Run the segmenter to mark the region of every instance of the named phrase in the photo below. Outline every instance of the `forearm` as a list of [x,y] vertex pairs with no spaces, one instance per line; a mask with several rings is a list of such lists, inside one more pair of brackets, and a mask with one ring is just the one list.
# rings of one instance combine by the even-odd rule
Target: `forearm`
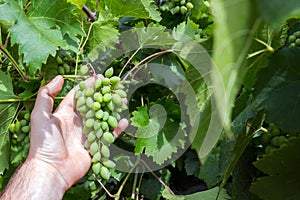
[[60,174],[54,169],[50,167],[45,163],[40,162],[33,160],[26,160],[24,163],[13,176],[7,186],[0,198],[0,200],[13,200],[17,199],[22,200],[33,200],[37,199],[50,200],[55,200],[62,199],[63,195],[66,190],[66,184],[64,180]]

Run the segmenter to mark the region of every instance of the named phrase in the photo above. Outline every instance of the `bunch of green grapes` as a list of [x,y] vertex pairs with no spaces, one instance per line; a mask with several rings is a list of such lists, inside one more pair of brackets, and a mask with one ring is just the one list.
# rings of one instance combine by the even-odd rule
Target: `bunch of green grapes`
[[[83,132],[86,137],[85,147],[89,150],[92,157],[92,170],[95,175],[102,179],[107,180],[111,177],[111,171],[109,170],[115,168],[115,162],[110,157],[110,145],[115,141],[114,134],[111,132],[116,128],[121,117],[119,113],[128,108],[125,103],[124,105],[122,98],[126,98],[127,94],[124,90],[124,86],[121,82],[119,77],[113,75],[113,67],[106,70],[103,79],[96,79],[92,87],[87,86],[84,81],[79,83],[79,90],[75,91],[76,106],[76,110],[81,114],[83,123]],[[81,75],[88,72],[88,66],[83,65],[80,70]]]
[[13,158],[12,163],[20,163],[27,155],[29,151],[29,146],[30,146],[29,142],[30,134],[30,112],[28,111],[21,111],[18,115],[14,122],[10,124],[9,129],[10,134],[11,132],[12,138],[12,143],[11,148],[13,153],[12,158]]
[[160,9],[163,11],[167,11],[172,12],[170,13],[174,15],[178,13],[184,15],[189,11],[193,9],[194,7],[193,3],[188,0],[167,0],[164,5],[160,6]]
[[295,32],[288,37],[289,47],[291,48],[295,48],[300,46],[300,31],[297,31]]
[[261,140],[261,143],[265,149],[265,153],[269,153],[285,145],[286,141],[287,143],[288,136],[281,131],[275,124],[272,123],[268,126],[270,126],[270,130],[267,132],[262,133],[260,140]]
[[66,62],[64,61],[64,57],[58,56],[57,55],[56,60],[58,64],[57,70],[57,74],[63,75],[68,74],[70,73],[71,69],[70,65]]

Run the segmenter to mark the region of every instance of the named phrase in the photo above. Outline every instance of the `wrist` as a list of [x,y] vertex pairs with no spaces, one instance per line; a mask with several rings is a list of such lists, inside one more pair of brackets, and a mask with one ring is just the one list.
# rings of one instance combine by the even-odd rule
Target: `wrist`
[[62,199],[64,194],[67,189],[67,185],[65,181],[59,172],[53,167],[47,163],[39,160],[33,159],[27,159],[14,175],[11,179],[4,192],[2,196],[1,200],[12,199],[23,199],[21,200],[30,199],[34,200],[37,199],[42,199],[46,200],[55,199]]

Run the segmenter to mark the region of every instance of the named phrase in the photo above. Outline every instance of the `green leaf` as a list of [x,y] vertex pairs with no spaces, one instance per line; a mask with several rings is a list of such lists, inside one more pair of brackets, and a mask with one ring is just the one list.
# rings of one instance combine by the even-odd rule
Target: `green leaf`
[[284,48],[279,50],[274,53],[270,60],[269,66],[260,72],[255,88],[254,95],[255,93],[254,108],[257,110],[264,110],[266,114],[266,121],[270,123],[275,123],[279,128],[289,132],[295,133],[300,131],[300,121],[299,117],[300,107],[299,93],[300,89],[300,71],[298,63],[300,62],[300,51],[297,49]]
[[[187,36],[193,39],[194,39],[196,34],[199,29],[199,25],[193,22],[192,20],[188,19],[187,22],[183,22],[178,25],[175,29],[176,32]],[[175,39],[179,39],[181,38],[177,38]]]
[[161,19],[159,12],[156,9],[152,1],[146,0],[105,0],[105,3],[111,13],[117,17],[121,18],[122,17],[133,17],[145,19],[151,18],[152,19],[159,22]]
[[200,164],[199,158],[198,158],[197,154],[193,151],[189,151],[184,155],[186,155],[186,159],[184,161],[184,165],[186,172],[188,176],[193,175],[197,177],[199,172]]
[[[141,108],[137,111],[135,111],[135,116],[139,115],[143,115],[145,118],[145,112],[150,112],[148,117],[149,123],[145,126],[140,126],[135,117],[134,119],[135,123],[133,125],[138,128],[136,134],[137,138],[134,144],[135,148],[135,153],[139,154],[143,152],[148,156],[152,157],[154,162],[158,164],[163,164],[163,162],[170,158],[171,158],[172,154],[177,152],[178,147],[183,148],[184,140],[180,141],[172,141],[181,125],[179,125],[180,119],[180,107],[174,103],[172,99],[160,100],[151,106],[148,111],[147,107]],[[172,115],[175,110],[178,114],[176,115]],[[141,112],[139,114],[136,112]],[[143,122],[141,125],[144,125]]]
[[148,107],[146,106],[142,107],[139,107],[137,110],[132,113],[131,121],[131,125],[135,126],[136,127],[144,127],[148,125],[149,125],[150,122],[148,114]]
[[211,187],[218,185],[216,184],[220,182],[220,177],[219,156],[218,154],[214,154],[212,150],[203,163],[202,161],[201,164],[199,176],[199,178],[204,181],[207,185],[208,188],[213,188]]
[[300,137],[288,139],[286,145],[277,150],[276,150],[269,154],[265,154],[261,159],[254,163],[254,166],[269,176],[260,177],[251,185],[250,191],[257,195],[261,198],[266,199],[278,200],[285,199],[295,199],[295,200],[300,198],[299,184],[300,178],[300,174],[299,170],[300,166],[300,147],[299,149],[300,141]]
[[[211,4],[213,9],[215,30],[214,34],[213,59],[222,77],[226,92],[225,97],[222,93],[221,89],[217,88],[214,90],[216,94],[216,101],[217,109],[221,111],[224,106],[224,99],[226,103],[225,108],[225,115],[220,118],[225,120],[225,127],[229,135],[230,133],[231,115],[236,95],[239,89],[242,80],[245,63],[245,58],[252,41],[252,37],[258,26],[256,19],[255,10],[253,10],[254,6],[254,2],[251,0],[242,1],[238,0],[212,0]],[[213,81],[216,81],[216,74],[212,74]]]
[[[219,197],[218,195],[219,189],[220,188],[216,187],[205,191],[195,193],[188,195],[172,195],[166,188],[163,192],[163,197],[168,200],[217,200],[215,199],[222,200],[226,200],[230,199],[230,197],[227,193],[225,189],[222,188],[220,191]],[[217,197],[218,196],[218,199]]]
[[40,2],[35,0],[31,1],[32,5],[28,9],[27,17],[25,13],[15,1],[1,0],[3,3],[0,7],[1,14],[0,19],[6,21],[15,23],[9,28],[11,35],[11,41],[12,45],[19,44],[19,54],[24,54],[24,61],[28,64],[30,73],[34,74],[37,70],[41,68],[42,63],[45,63],[49,55],[55,56],[56,50],[60,47],[67,47],[67,43],[62,39],[65,35],[69,36],[72,40],[79,42],[76,36],[79,35],[83,35],[78,18],[74,15],[72,13],[74,6],[63,1],[57,0],[54,1],[48,0]]
[[[9,131],[8,133],[9,126],[13,119],[17,111],[18,104],[17,102],[13,102],[11,103],[0,103],[0,161],[1,159],[0,166],[0,174],[2,175],[4,171],[4,170],[9,168],[10,148],[10,140]],[[0,100],[2,100],[15,99],[16,97],[13,92],[12,81],[10,75],[0,71]]]
[[117,18],[115,18],[110,14],[106,12],[100,12],[97,20],[96,21],[92,23],[92,27],[88,41],[88,48],[90,51],[95,48],[97,47],[97,50],[105,51],[108,48],[114,48],[115,44],[119,41],[119,32],[115,25],[117,25],[118,21]]
[[278,26],[283,23],[286,19],[294,17],[299,17],[300,15],[300,1],[296,0],[286,0],[283,5],[282,0],[277,0],[269,1],[265,0],[263,1],[257,1],[257,6],[261,16],[265,21],[267,23],[272,25],[273,26]]

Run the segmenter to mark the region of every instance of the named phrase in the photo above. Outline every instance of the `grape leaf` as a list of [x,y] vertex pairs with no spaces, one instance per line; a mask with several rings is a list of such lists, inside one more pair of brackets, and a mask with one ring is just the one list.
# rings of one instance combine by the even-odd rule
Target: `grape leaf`
[[45,63],[49,55],[55,56],[56,50],[60,47],[68,48],[67,43],[63,39],[64,34],[68,36],[73,40],[79,42],[75,35],[83,34],[76,16],[72,14],[73,6],[63,1],[58,0],[54,1],[49,0],[45,1],[39,1],[33,0],[31,5],[28,9],[27,17],[25,13],[15,1],[1,0],[2,4],[0,6],[0,20],[2,20],[15,23],[9,28],[11,35],[11,41],[12,45],[19,44],[19,54],[24,54],[24,61],[28,64],[30,73],[34,74],[37,70],[41,68],[42,63]]
[[[225,124],[226,132],[230,134],[231,115],[236,95],[240,87],[242,79],[242,75],[245,64],[245,58],[250,46],[252,40],[252,36],[258,27],[258,21],[255,15],[254,2],[250,0],[243,1],[237,0],[213,0],[211,4],[213,9],[215,30],[213,52],[213,59],[221,74],[226,92],[225,97],[222,93],[219,88],[215,88],[216,100],[216,105],[218,110],[222,110],[224,106],[224,98],[226,103],[225,108],[226,110],[221,118],[225,120]],[[216,74],[211,74],[214,82],[215,80]]]
[[86,1],[87,0],[67,0],[67,2],[69,2],[75,5],[80,9],[82,9],[82,8],[84,5]]
[[[180,107],[174,103],[170,98],[166,100],[160,100],[151,106],[149,110],[145,107],[138,110],[134,112],[134,116],[130,119],[133,121],[133,125],[138,128],[136,134],[137,138],[134,145],[135,147],[135,153],[139,154],[143,152],[148,156],[152,156],[154,163],[161,164],[172,156],[173,153],[176,153],[178,148],[183,148],[184,141],[172,141],[181,125],[179,125],[180,119],[178,115],[171,115],[175,112],[180,113]],[[149,112],[149,115],[145,115],[145,112]],[[149,122],[145,127],[145,124],[147,121]]]
[[142,18],[146,19],[150,18],[154,20],[159,22],[161,19],[160,15],[156,8],[152,2],[153,1],[143,0],[126,0],[128,1],[120,0],[105,0],[105,3],[111,13],[117,17],[131,17]]
[[[14,102],[10,103],[0,103],[0,122],[1,120],[0,127],[0,161],[1,159],[0,166],[0,174],[3,174],[4,170],[8,169],[9,165],[10,149],[10,139],[8,130],[9,126],[13,119],[17,111],[17,108],[19,104],[17,102]],[[2,100],[15,99],[16,97],[13,92],[12,81],[10,75],[0,71],[0,100]]]
[[204,181],[207,185],[208,188],[210,188],[217,185],[220,181],[219,175],[220,177],[219,159],[220,159],[218,154],[213,154],[215,153],[211,152],[210,153],[207,157],[204,162],[201,162],[201,166],[199,176],[200,179]]
[[190,151],[185,154],[186,156],[185,160],[184,161],[184,165],[187,175],[190,176],[188,175],[193,175],[197,177],[199,172],[200,164],[199,158],[198,157],[196,153],[192,151]]
[[[188,19],[187,22],[183,22],[178,25],[175,29],[175,32],[182,34],[194,39],[196,34],[199,29],[199,25],[194,23],[191,19]],[[178,40],[180,40],[180,38],[179,38],[174,37]],[[178,37],[178,35],[176,36]]]
[[282,0],[277,0],[269,1],[263,0],[265,1],[257,1],[258,10],[259,10],[261,16],[265,21],[267,23],[272,25],[273,26],[278,26],[282,23],[287,19],[293,17],[299,17],[300,15],[300,1],[296,0],[286,0],[283,5]]
[[300,147],[299,149],[300,142],[300,138],[298,137],[296,138],[290,138],[284,146],[277,150],[269,154],[265,154],[261,159],[254,163],[255,168],[256,167],[269,176],[260,177],[254,182],[252,184],[250,191],[259,196],[260,198],[265,199],[279,200],[284,199],[295,199],[295,200],[300,198],[299,186],[300,176],[299,167],[300,169]]
[[300,70],[298,64],[300,61],[300,51],[297,49],[284,48],[275,52],[271,58],[268,67],[261,71],[258,77],[254,92],[255,98],[254,103],[254,107],[256,110],[260,110],[264,109],[266,116],[266,121],[270,123],[274,123],[280,128],[286,131],[291,132],[300,132],[300,121],[299,117],[300,107],[299,93],[300,87]]
[[220,192],[218,197],[219,188],[217,187],[213,188],[208,190],[195,193],[187,195],[172,195],[166,188],[163,192],[163,197],[168,200],[207,200],[217,200],[215,199],[222,200],[226,200],[230,199],[230,197],[227,193],[225,189],[221,188]]
[[93,21],[92,27],[88,41],[88,49],[91,50],[97,47],[97,50],[105,51],[108,48],[114,48],[115,44],[119,41],[118,36],[119,38],[119,32],[116,27],[117,26],[114,26],[118,24],[118,20],[110,14],[106,12],[100,12],[98,18],[94,23]]
[[148,112],[148,108],[147,106],[143,106],[143,107],[138,108],[136,112],[135,110],[132,114],[131,120],[131,124],[136,127],[144,127],[148,125],[150,120],[149,121]]

